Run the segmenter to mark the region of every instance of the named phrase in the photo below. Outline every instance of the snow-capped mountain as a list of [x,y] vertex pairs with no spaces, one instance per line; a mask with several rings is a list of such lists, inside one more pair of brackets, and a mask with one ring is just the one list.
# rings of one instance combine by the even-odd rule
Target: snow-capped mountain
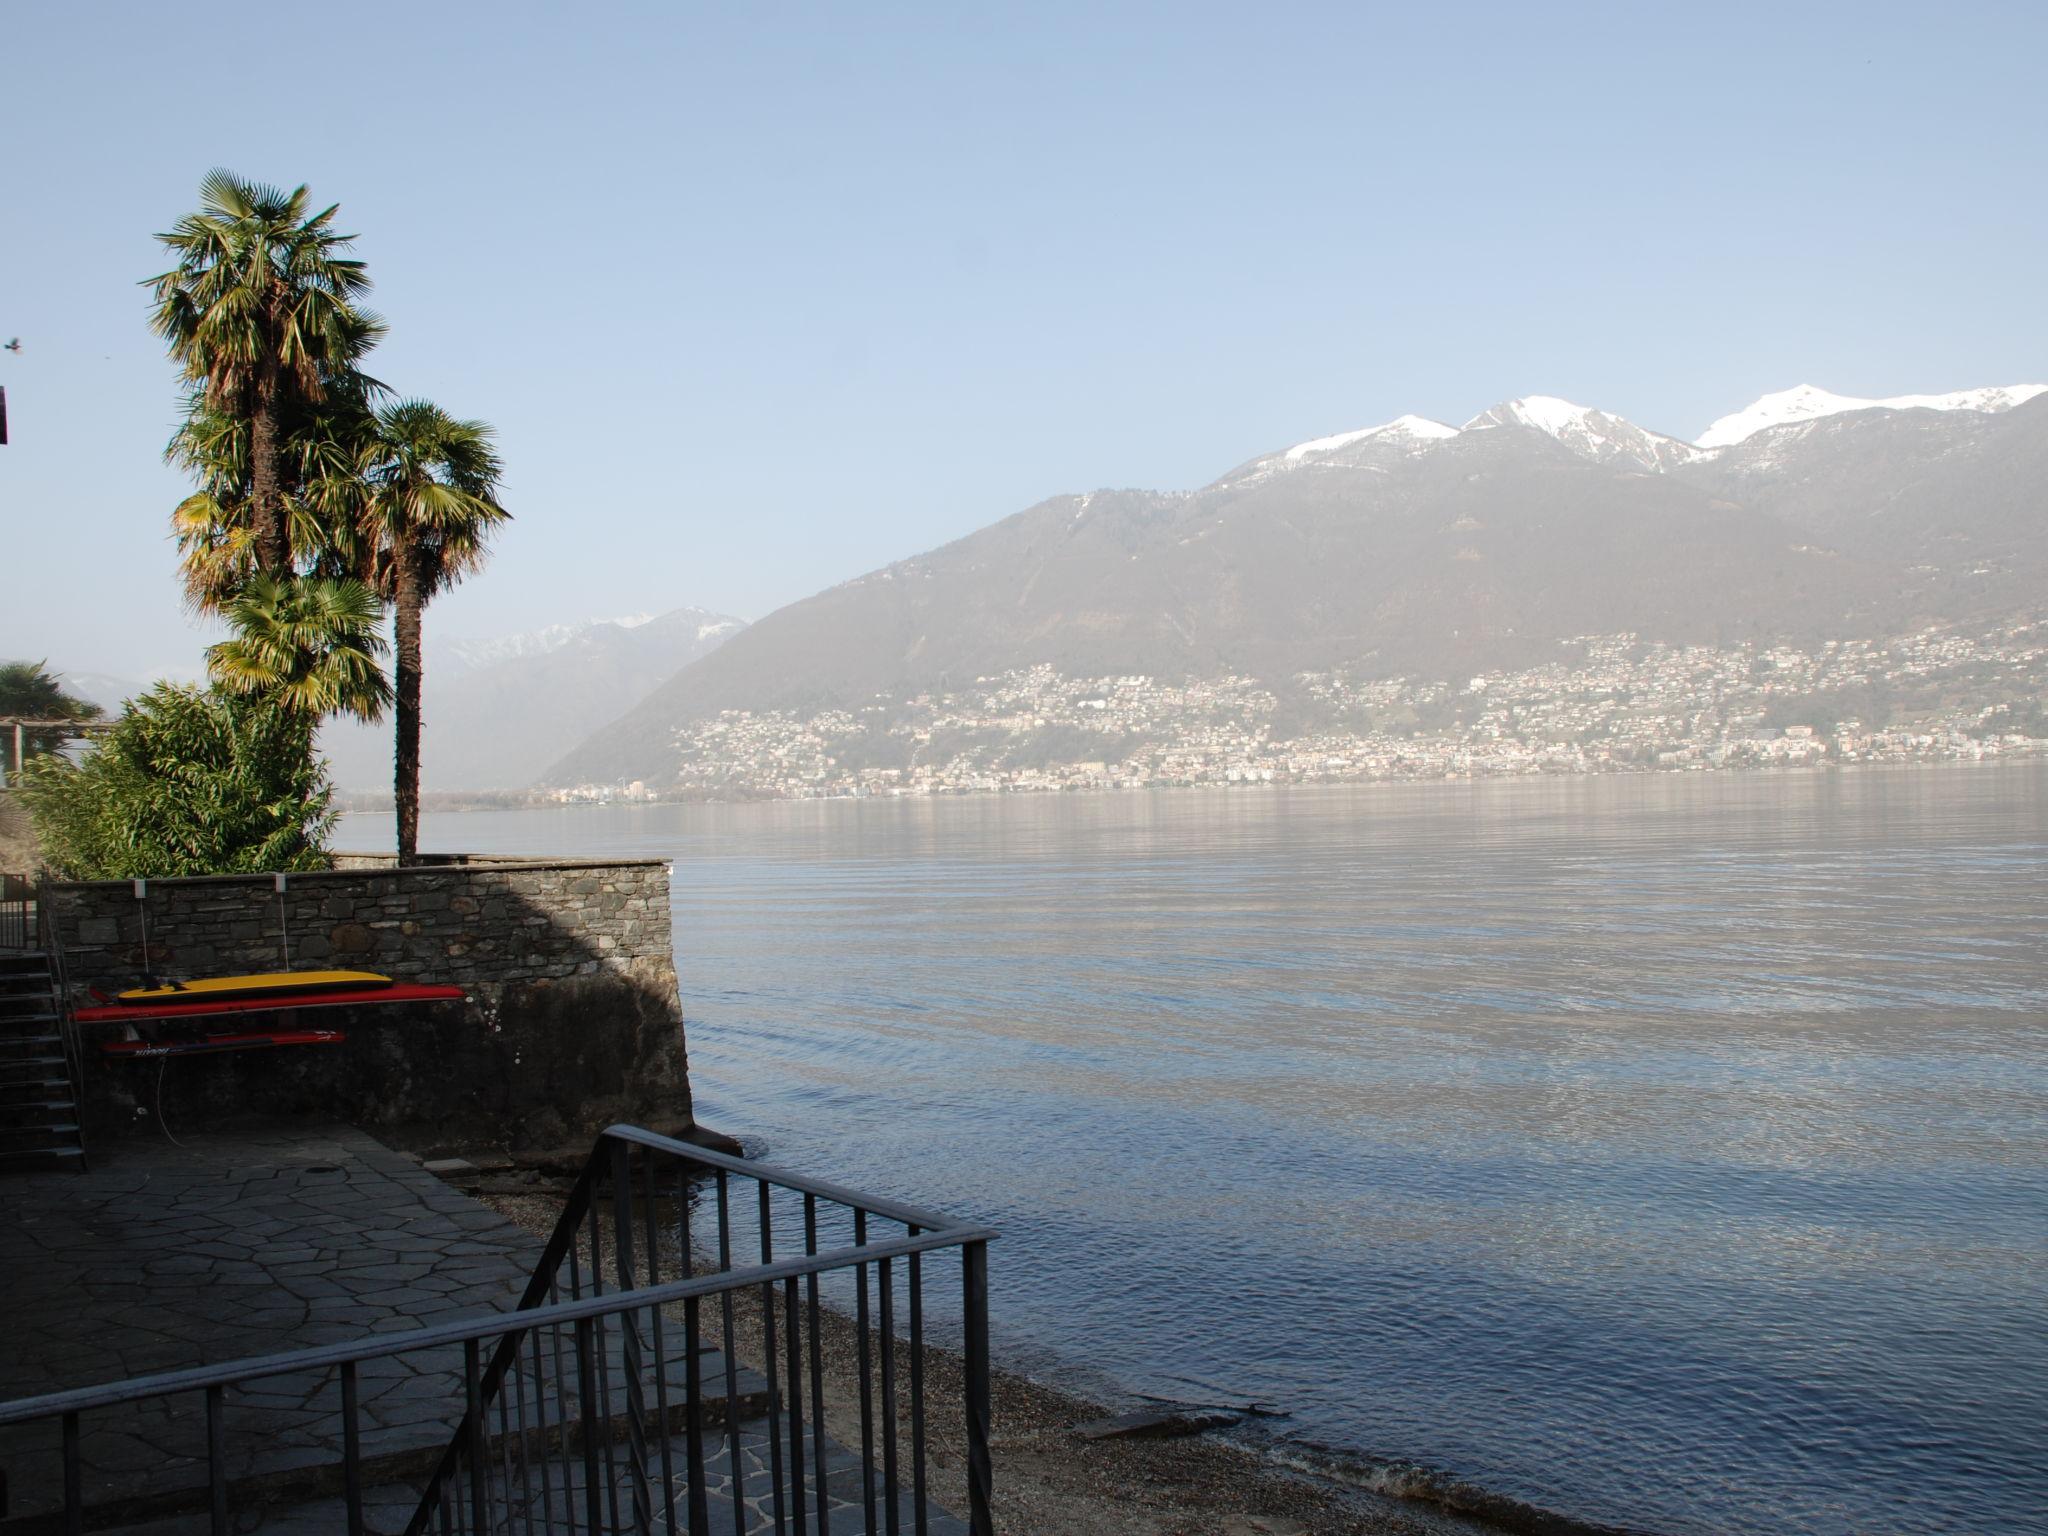
[[1538,430],[1588,461],[1663,473],[1704,460],[1768,430],[1795,426],[1854,411],[1927,409],[1948,412],[2001,413],[2048,392],[2048,384],[1980,387],[1943,394],[1919,394],[1878,399],[1843,396],[1808,384],[1764,396],[1747,407],[1719,418],[1693,443],[1648,429],[1612,413],[1548,395],[1523,396],[1494,405],[1459,427],[1411,413],[1379,425],[1315,438],[1264,456],[1224,478],[1235,480],[1301,468],[1373,469],[1438,449],[1472,432],[1507,426]]
[[1641,427],[1621,417],[1552,396],[1538,395],[1510,400],[1494,406],[1465,423],[1465,432],[1507,426],[1530,427],[1551,437],[1580,455],[1596,462],[1633,464],[1650,471],[1664,471],[1699,457],[1700,449],[1676,439]]
[[1553,665],[1572,636],[1625,633],[1672,645],[1877,638],[1928,625],[2038,622],[2048,587],[2048,391],[2005,389],[1935,397],[1943,409],[1859,408],[1798,417],[1750,441],[1700,449],[1561,399],[1525,396],[1483,412],[1463,429],[1419,415],[1283,446],[1192,492],[1126,490],[1050,498],[952,542],[785,607],[693,663],[545,771],[547,783],[674,782],[678,728],[728,710],[866,710],[973,678],[1047,665],[1069,677],[1262,678],[1283,698],[1290,679],[1369,667],[1372,676],[1466,677],[1492,666]]
[[1808,383],[1767,395],[1743,409],[1717,419],[1695,440],[1701,449],[1730,447],[1768,429],[1801,424],[1827,416],[1872,409],[2003,412],[2048,391],[2048,384],[1982,387],[1943,394],[1924,394],[1872,399],[1838,395]]
[[1303,442],[1287,449],[1281,457],[1287,462],[1294,463],[1335,452],[1371,440],[1391,445],[1414,445],[1444,440],[1458,435],[1459,429],[1431,419],[1412,414],[1404,414],[1391,422]]
[[467,669],[476,669],[519,658],[543,655],[560,649],[597,628],[607,626],[622,630],[637,628],[657,618],[652,612],[608,618],[597,618],[569,623],[559,623],[509,636],[482,638],[451,638],[438,648],[444,653],[447,665]]

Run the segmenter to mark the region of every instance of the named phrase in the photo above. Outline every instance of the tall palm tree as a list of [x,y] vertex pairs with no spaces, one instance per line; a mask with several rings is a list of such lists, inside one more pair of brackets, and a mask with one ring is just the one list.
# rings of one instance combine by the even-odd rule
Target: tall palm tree
[[381,323],[357,310],[355,300],[371,287],[361,261],[339,255],[354,239],[331,229],[338,204],[313,214],[305,186],[287,192],[216,169],[201,182],[201,209],[158,237],[176,258],[174,268],[149,281],[157,302],[151,322],[209,410],[246,426],[248,555],[257,568],[282,576],[292,568],[291,539],[284,500],[283,426],[293,405],[318,405],[326,398],[329,379],[349,373],[381,332]]
[[401,400],[375,411],[374,432],[361,469],[363,488],[358,522],[363,559],[375,587],[394,609],[394,792],[399,862],[417,860],[422,676],[421,624],[423,610],[431,598],[482,565],[490,532],[510,516],[497,500],[501,464],[492,445],[493,431],[481,422],[454,419],[429,401]]
[[378,661],[387,647],[379,631],[381,605],[367,586],[354,579],[282,578],[259,572],[222,609],[236,633],[206,650],[209,672],[215,684],[228,692],[265,695],[290,712],[318,719],[340,712],[369,722],[379,719],[391,693]]
[[[359,468],[374,425],[371,405],[383,386],[352,370],[326,381],[326,397],[317,404],[294,402],[284,411],[280,435],[280,484],[289,570],[339,578],[360,569],[356,514],[360,493]],[[198,612],[220,612],[260,568],[252,519],[250,432],[248,422],[208,405],[201,390],[188,399],[186,416],[165,450],[166,460],[191,474],[199,487],[174,508],[171,520],[186,600]]]

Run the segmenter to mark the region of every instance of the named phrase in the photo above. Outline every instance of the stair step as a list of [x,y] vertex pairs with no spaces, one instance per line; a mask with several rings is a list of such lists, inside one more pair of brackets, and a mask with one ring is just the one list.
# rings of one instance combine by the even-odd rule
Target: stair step
[[34,1150],[33,1145],[23,1147],[22,1143],[55,1143],[64,1138],[76,1139],[80,1127],[74,1122],[17,1126],[0,1126],[0,1150]]
[[61,1046],[62,1042],[61,1036],[55,1034],[13,1035],[0,1034],[0,1050],[10,1047],[25,1047],[39,1046],[52,1047]]
[[78,1146],[49,1146],[18,1149],[0,1149],[0,1165],[20,1165],[33,1162],[83,1159],[84,1149]]
[[22,1057],[0,1060],[0,1087],[10,1083],[9,1073],[29,1068],[52,1068],[65,1069],[68,1064],[63,1056]]

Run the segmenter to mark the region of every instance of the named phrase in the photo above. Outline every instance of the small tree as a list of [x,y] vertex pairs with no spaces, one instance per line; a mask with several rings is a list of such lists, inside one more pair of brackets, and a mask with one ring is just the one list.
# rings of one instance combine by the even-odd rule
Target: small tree
[[30,761],[22,777],[22,793],[48,863],[62,876],[77,879],[125,879],[323,868],[328,862],[325,845],[335,819],[325,766],[310,750],[315,717],[287,709],[267,698],[161,683],[128,704],[122,717],[77,764],[52,755]]
[[[85,721],[97,719],[102,712],[99,706],[65,693],[59,679],[47,672],[47,662],[0,662],[0,716],[43,721]],[[22,757],[33,758],[55,750],[71,736],[68,732],[29,729],[22,734]],[[14,761],[16,736],[12,729],[0,730],[0,762],[4,762],[10,779],[25,765]]]

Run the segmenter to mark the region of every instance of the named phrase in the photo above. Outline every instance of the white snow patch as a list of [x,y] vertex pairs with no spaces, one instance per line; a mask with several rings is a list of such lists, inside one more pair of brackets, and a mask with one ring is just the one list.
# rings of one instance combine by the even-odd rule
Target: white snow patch
[[1700,448],[1719,448],[1741,442],[1757,433],[1775,427],[1797,424],[1837,414],[1873,409],[2002,412],[2048,392],[2048,384],[1981,387],[1942,394],[1920,394],[1876,399],[1842,396],[1806,383],[1794,388],[1766,395],[1744,409],[1716,420],[1695,440]]
[[1459,436],[1459,428],[1413,414],[1405,414],[1392,421],[1375,426],[1307,441],[1289,448],[1283,456],[1287,461],[1298,462],[1310,455],[1328,453],[1367,439],[1384,435],[1408,438],[1419,441],[1437,441]]
[[1523,423],[1554,436],[1560,436],[1570,430],[1589,431],[1588,418],[1592,413],[1591,409],[1557,397],[1536,395],[1513,400],[1496,409],[1498,413],[1511,415]]

